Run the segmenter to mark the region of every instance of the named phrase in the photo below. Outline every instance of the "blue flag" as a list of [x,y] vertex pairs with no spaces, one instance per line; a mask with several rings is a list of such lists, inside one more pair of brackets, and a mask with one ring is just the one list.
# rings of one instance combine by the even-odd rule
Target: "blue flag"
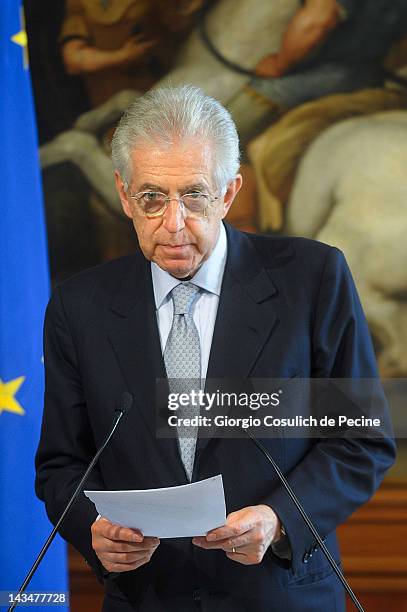
[[[52,527],[46,516],[43,504],[36,498],[34,490],[34,457],[39,438],[43,403],[44,378],[42,354],[42,330],[44,313],[49,294],[49,281],[46,234],[42,198],[37,139],[27,53],[27,42],[21,0],[0,0],[0,130],[2,141],[0,151],[1,194],[0,199],[0,459],[0,588],[4,600],[4,591],[17,591]],[[54,593],[67,591],[66,547],[59,535],[52,545],[29,586],[28,591]],[[49,606],[36,606],[36,610],[50,610]],[[67,606],[56,609],[68,610]]]

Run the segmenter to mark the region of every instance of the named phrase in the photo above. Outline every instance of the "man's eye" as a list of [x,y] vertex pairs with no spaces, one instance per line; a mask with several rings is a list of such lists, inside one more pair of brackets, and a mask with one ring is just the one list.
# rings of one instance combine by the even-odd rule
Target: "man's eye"
[[156,192],[145,192],[143,195],[143,199],[147,202],[152,202],[160,199],[161,194],[160,194]]
[[191,199],[197,199],[201,198],[203,194],[200,192],[191,192],[187,194],[186,193],[186,198],[187,197]]

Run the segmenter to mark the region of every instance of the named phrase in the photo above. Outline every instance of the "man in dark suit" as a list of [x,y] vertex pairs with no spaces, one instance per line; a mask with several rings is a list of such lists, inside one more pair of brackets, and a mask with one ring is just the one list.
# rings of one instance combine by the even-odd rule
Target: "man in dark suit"
[[[106,587],[104,611],[207,611],[306,612],[344,609],[343,589],[263,455],[249,439],[190,437],[187,441],[155,437],[156,380],[181,374],[207,379],[289,378],[294,377],[370,378],[378,376],[368,330],[352,279],[342,254],[335,248],[305,239],[245,235],[222,222],[240,187],[238,137],[231,117],[221,105],[192,86],[155,90],[134,103],[124,115],[112,141],[117,187],[125,213],[133,220],[141,251],[77,275],[57,288],[49,302],[45,324],[46,391],[43,425],[37,457],[36,493],[45,501],[49,518],[55,522],[111,425],[114,405],[125,389],[135,397],[135,406],[119,427],[90,478],[88,489],[137,489],[176,486],[222,473],[228,514],[226,525],[203,537],[159,540],[99,518],[93,505],[83,494],[68,514],[60,533],[81,552]],[[384,439],[284,439],[280,437],[265,441],[335,558],[339,561],[335,528],[372,495],[394,459],[394,442]]]

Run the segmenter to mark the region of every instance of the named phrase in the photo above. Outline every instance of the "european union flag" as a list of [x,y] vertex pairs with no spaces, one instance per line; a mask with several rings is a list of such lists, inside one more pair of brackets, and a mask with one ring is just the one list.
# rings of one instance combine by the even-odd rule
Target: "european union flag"
[[[42,199],[37,140],[27,54],[27,44],[22,7],[20,0],[1,0],[0,13],[0,129],[2,140],[0,151],[1,184],[0,250],[0,519],[0,591],[17,591],[51,529],[42,504],[36,497],[34,491],[34,458],[40,431],[43,401],[42,326],[49,293],[46,235]],[[43,593],[67,591],[66,546],[59,537],[52,545],[27,590]],[[50,609],[46,606],[36,606],[35,610]]]

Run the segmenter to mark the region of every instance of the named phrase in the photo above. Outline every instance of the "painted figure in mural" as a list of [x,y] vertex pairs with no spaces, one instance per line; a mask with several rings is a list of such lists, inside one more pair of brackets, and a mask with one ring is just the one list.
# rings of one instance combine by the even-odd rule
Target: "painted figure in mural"
[[[381,64],[393,41],[401,37],[407,28],[407,3],[403,0],[302,0],[302,6],[297,10],[287,26],[279,51],[267,55],[257,64],[256,71],[259,77],[251,80],[248,86],[229,107],[234,115],[239,114],[239,125],[243,140],[250,139],[255,128],[252,118],[247,119],[243,127],[240,118],[243,109],[247,107],[249,98],[254,99],[253,93],[267,101],[276,114],[310,100],[338,92],[349,92],[368,87],[380,87],[385,80]],[[263,126],[260,114],[258,130]]]
[[196,12],[204,4],[203,0],[67,0],[66,14],[60,36],[63,60],[68,74],[81,74],[85,79],[91,101],[94,105],[104,102],[117,92],[126,89],[146,90],[169,69],[180,40],[186,35]]
[[256,70],[257,74],[275,78],[268,80],[253,79],[251,86],[258,92],[286,107],[296,106],[301,103],[334,92],[351,91],[365,87],[380,86],[383,82],[383,73],[381,64],[393,41],[401,36],[407,24],[407,3],[403,0],[303,0],[302,7],[298,10],[289,24],[278,52],[267,56],[258,63]]
[[[149,25],[140,26],[141,17],[138,21],[136,39],[139,47],[149,33],[151,38],[157,39],[162,31],[160,24],[164,24],[165,35],[183,46],[169,73],[160,80],[160,85],[172,84],[179,85],[188,82],[201,87],[210,95],[216,95],[227,105],[249,80],[250,76],[234,72],[220,62],[203,43],[197,27],[188,35],[189,27],[200,7],[208,9],[205,14],[205,26],[212,43],[221,53],[252,70],[264,55],[278,49],[281,42],[281,37],[289,21],[298,7],[299,0],[274,0],[270,2],[259,2],[254,5],[244,0],[206,0],[186,1],[144,0],[144,19]],[[96,53],[95,36],[108,38],[104,43],[111,51],[116,26],[113,22],[103,28],[103,24],[92,23],[87,6],[92,6],[100,18],[107,20],[109,11],[103,12],[100,5],[101,0],[69,0],[68,4],[71,8],[61,34],[65,64],[72,73],[84,73],[84,66],[79,64],[78,57]],[[81,122],[81,129],[94,132],[102,121],[105,125],[104,114],[110,115],[113,106],[117,119],[131,101],[127,95],[125,101],[121,98],[109,100],[109,108],[102,106]],[[124,38],[115,40],[116,50],[126,42],[133,31],[126,12],[122,16],[123,23],[127,20]],[[136,86],[133,73],[133,81],[120,89],[140,94],[140,88]],[[120,51],[118,60],[116,55],[110,56],[111,61],[129,61],[128,55]],[[141,6],[143,0],[116,0],[117,4],[124,3]],[[156,53],[161,44],[162,37],[159,43],[148,50],[148,55]],[[151,28],[151,13],[154,18],[154,27]],[[227,35],[223,24],[227,24]]]

